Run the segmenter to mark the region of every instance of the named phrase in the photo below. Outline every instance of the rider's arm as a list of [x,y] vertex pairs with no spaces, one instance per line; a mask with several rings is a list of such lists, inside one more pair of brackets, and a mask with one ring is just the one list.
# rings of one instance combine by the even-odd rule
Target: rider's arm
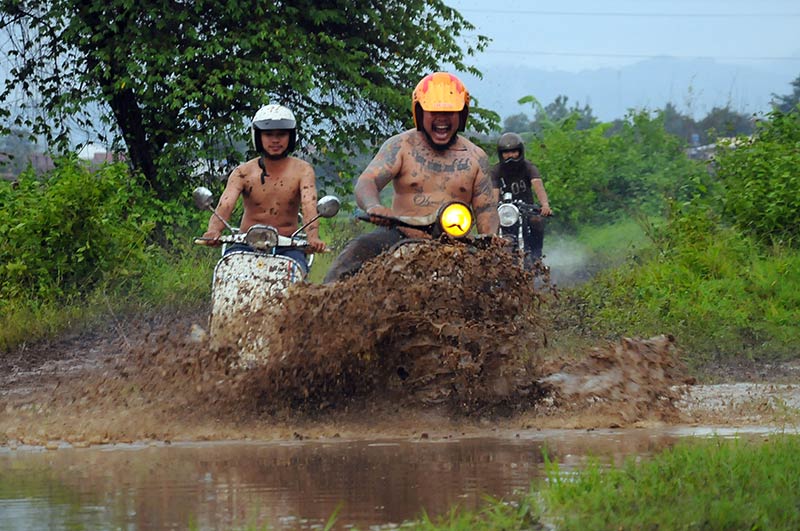
[[530,173],[531,183],[532,190],[533,190],[541,207],[541,215],[548,216],[552,214],[549,204],[547,193],[546,193],[541,175],[537,167],[531,163],[528,164]]
[[497,205],[499,192],[493,185],[490,176],[490,169],[487,156],[484,151],[480,149],[476,149],[477,163],[478,169],[473,185],[473,189],[472,206],[476,215],[476,221],[478,233],[483,235],[490,234],[496,234],[499,227],[499,220],[497,212]]
[[[368,213],[374,212],[375,207],[381,207],[380,192],[401,170],[401,161],[400,150],[403,141],[401,135],[395,135],[384,142],[377,154],[358,178],[354,191],[357,205]],[[391,215],[390,209],[384,209],[388,212],[383,215]]]
[[[229,177],[224,191],[215,210],[218,216],[228,221],[235,207],[241,193],[243,184],[245,180],[245,174],[241,165],[233,171]],[[212,215],[209,220],[208,229],[203,237],[217,238],[221,235],[222,231],[225,227],[224,223],[216,216]]]
[[545,216],[549,216],[552,212],[550,208],[547,194],[544,187],[543,182],[541,178],[534,178],[531,182],[534,191],[541,207],[541,213]]
[[[301,168],[300,175],[300,189],[301,207],[304,219],[309,220],[317,216],[317,210],[316,205],[317,201],[316,178],[314,170],[310,164],[304,163]],[[319,222],[315,221],[306,228],[306,233],[309,239],[314,238],[318,238],[319,230]]]
[[[316,179],[315,173],[311,165],[303,161],[301,164],[300,177],[300,186],[301,208],[305,220],[310,220],[317,216],[317,202]],[[326,245],[319,237],[319,222],[317,219],[306,228],[307,242],[311,252],[322,252],[326,250]]]

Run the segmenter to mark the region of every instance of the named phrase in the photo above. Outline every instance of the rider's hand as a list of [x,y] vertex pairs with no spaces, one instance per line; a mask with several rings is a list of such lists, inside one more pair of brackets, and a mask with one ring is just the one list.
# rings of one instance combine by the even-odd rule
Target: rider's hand
[[[391,225],[391,220],[385,219],[387,217],[393,217],[394,215],[393,211],[389,208],[385,207],[382,205],[373,205],[366,210],[366,212],[370,217],[370,222],[378,225],[382,225],[387,226]],[[377,217],[382,216],[384,217]]]
[[194,240],[197,244],[216,247],[221,245],[219,239],[221,235],[221,231],[215,230],[208,230],[203,234],[202,239]]
[[541,207],[540,215],[543,216],[550,216],[552,215],[552,211],[549,205],[545,205]]
[[325,243],[319,237],[315,236],[310,236],[307,238],[308,252],[311,253],[320,253],[325,251],[327,247]]

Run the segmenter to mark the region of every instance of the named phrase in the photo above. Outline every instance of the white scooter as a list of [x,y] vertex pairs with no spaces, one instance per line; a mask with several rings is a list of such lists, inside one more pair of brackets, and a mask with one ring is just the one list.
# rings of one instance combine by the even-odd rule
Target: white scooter
[[[212,306],[209,324],[210,346],[215,349],[227,346],[238,346],[240,355],[245,365],[261,362],[268,356],[265,339],[253,330],[248,317],[275,303],[279,295],[286,292],[290,285],[305,280],[307,274],[297,260],[276,253],[289,248],[304,250],[308,247],[303,230],[320,217],[331,218],[338,213],[340,206],[339,198],[330,195],[322,197],[317,204],[318,215],[301,226],[289,237],[280,235],[274,227],[263,225],[254,225],[243,233],[231,226],[215,212],[213,194],[206,187],[199,187],[192,192],[195,205],[202,210],[209,210],[232,232],[217,239],[196,238],[194,243],[203,244],[212,241],[226,245],[243,244],[250,248],[245,250],[234,250],[226,253],[223,246],[223,255],[214,268],[212,284]],[[313,255],[309,255],[309,269],[313,262]]]

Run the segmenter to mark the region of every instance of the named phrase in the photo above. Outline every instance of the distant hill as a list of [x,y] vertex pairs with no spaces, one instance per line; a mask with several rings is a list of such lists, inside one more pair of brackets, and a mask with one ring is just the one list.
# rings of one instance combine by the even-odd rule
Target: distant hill
[[595,116],[604,122],[623,117],[630,108],[660,109],[670,101],[680,111],[701,120],[713,107],[729,106],[734,110],[745,113],[759,113],[769,110],[769,103],[773,93],[782,95],[792,93],[791,82],[800,75],[800,59],[756,68],[701,59],[654,58],[616,69],[606,68],[576,73],[561,71],[547,71],[522,66],[512,69],[505,66],[487,65],[479,66],[484,75],[482,80],[469,75],[461,76],[472,94],[482,107],[492,109],[503,118],[522,112],[532,116],[531,105],[520,106],[517,102],[522,96],[533,95],[545,106],[559,95],[567,95],[569,106],[589,104]]

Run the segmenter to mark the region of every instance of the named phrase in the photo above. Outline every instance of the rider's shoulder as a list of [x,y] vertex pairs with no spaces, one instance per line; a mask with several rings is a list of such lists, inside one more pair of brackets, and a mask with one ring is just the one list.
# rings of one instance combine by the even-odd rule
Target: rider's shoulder
[[299,168],[308,170],[309,169],[313,169],[313,166],[307,161],[303,159],[293,156],[286,157],[289,164],[294,168]]
[[456,148],[460,148],[468,151],[479,157],[487,157],[486,152],[478,145],[466,137],[462,135],[457,135],[457,139],[454,145]]
[[[382,147],[387,148],[400,145],[406,145],[411,144],[418,140],[418,135],[422,134],[414,129],[410,129],[391,136],[384,141]],[[424,136],[419,136],[420,139],[424,139]]]
[[257,157],[246,161],[240,164],[235,168],[233,173],[240,173],[245,174],[250,173],[259,167],[259,160],[261,160]]
[[258,159],[253,159],[242,163],[236,166],[230,174],[228,178],[229,182],[232,178],[244,179],[251,175],[258,167]]

